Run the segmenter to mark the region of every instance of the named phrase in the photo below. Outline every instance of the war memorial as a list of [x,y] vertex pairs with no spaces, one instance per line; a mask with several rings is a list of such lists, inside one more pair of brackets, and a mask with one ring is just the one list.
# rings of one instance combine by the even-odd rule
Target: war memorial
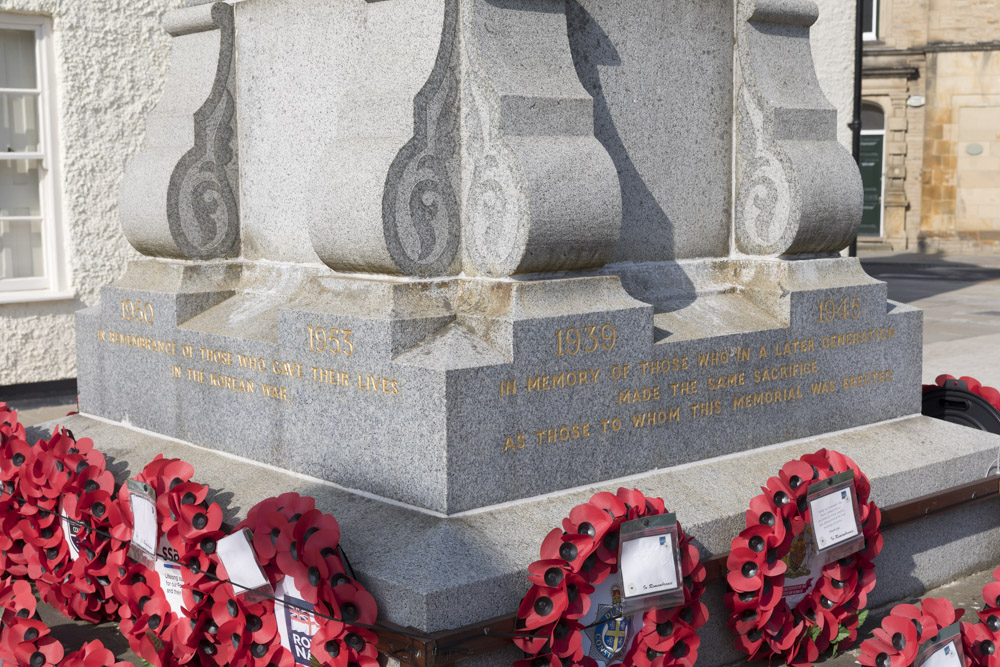
[[[101,304],[76,316],[81,413],[62,422],[133,474],[156,454],[188,460],[236,524],[257,501],[291,491],[314,497],[340,524],[344,551],[390,626],[430,637],[512,616],[529,588],[527,569],[549,531],[593,493],[627,487],[666,501],[704,559],[728,552],[753,495],[788,460],[825,448],[851,456],[871,479],[871,497],[884,507],[983,477],[997,457],[997,437],[920,416],[922,312],[887,299],[886,287],[841,253],[854,236],[861,216],[862,184],[852,157],[836,142],[836,112],[819,91],[808,40],[818,8],[809,0],[249,0],[195,6],[168,13],[164,26],[174,41],[164,98],[148,118],[144,149],[129,165],[121,193],[122,226],[141,258],[102,291]],[[995,561],[1000,534],[996,501],[887,532],[868,606],[903,598]],[[726,625],[725,578],[708,583],[699,661],[708,667],[740,659]],[[507,638],[488,650],[442,647],[434,664],[502,665],[523,657]],[[427,666],[432,658],[403,644],[382,646],[391,661]]]

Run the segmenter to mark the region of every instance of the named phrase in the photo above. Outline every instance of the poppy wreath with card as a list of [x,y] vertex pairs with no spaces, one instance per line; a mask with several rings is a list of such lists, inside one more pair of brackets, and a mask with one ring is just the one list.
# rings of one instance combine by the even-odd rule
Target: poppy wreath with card
[[0,660],[12,664],[44,667],[59,665],[63,667],[133,667],[130,663],[116,662],[113,654],[105,648],[101,642],[96,640],[86,644],[78,651],[67,654],[62,644],[50,635],[48,627],[36,617],[37,601],[29,583],[22,580],[0,583]]
[[[904,604],[896,605],[882,621],[880,627],[874,629],[872,637],[862,642],[857,662],[866,667],[909,667],[914,664],[921,646],[937,641],[939,631],[957,622],[964,615],[964,610],[954,608],[951,602],[944,598],[920,600],[920,605]],[[970,654],[966,634],[971,625],[962,623],[962,640],[965,645],[966,665]]]
[[[852,460],[837,452],[825,449],[785,464],[777,476],[769,479],[761,494],[752,499],[746,515],[746,528],[733,540],[727,561],[729,590],[724,600],[731,613],[727,623],[737,637],[737,646],[752,659],[770,659],[775,656],[790,665],[805,667],[812,664],[826,649],[841,650],[856,640],[858,627],[866,615],[867,595],[875,586],[874,560],[881,550],[880,511],[870,499],[870,481]],[[810,485],[848,471],[853,471],[864,545],[861,551],[825,565],[813,581],[807,579],[803,598],[792,608],[785,599],[786,572],[790,562],[795,569],[806,565],[807,552],[804,539],[799,539],[810,521],[807,492]]]
[[[181,618],[171,607],[158,574],[144,565],[127,558],[124,552],[133,535],[133,518],[129,489],[126,484],[119,489],[116,505],[122,521],[110,529],[118,548],[110,560],[119,567],[111,587],[120,606],[119,627],[134,652],[153,665],[212,664],[216,639],[212,634],[218,630],[203,613],[199,619],[195,609],[184,608],[185,617]],[[206,551],[214,554],[216,541],[221,537],[222,511],[218,505],[207,501],[208,487],[190,481],[195,471],[190,464],[178,459],[165,459],[158,455],[135,479],[150,486],[155,493],[158,534],[166,539],[170,549],[177,555],[182,573],[188,568],[197,569]]]
[[[371,629],[377,621],[377,607],[374,599],[347,571],[339,548],[340,530],[335,518],[316,509],[314,498],[289,493],[257,503],[234,532],[248,528],[253,534],[252,545],[256,558],[272,587],[293,583],[302,600],[301,608],[288,608],[235,587],[218,556],[202,548],[197,566],[185,569],[185,606],[190,605],[199,624],[210,623],[218,629],[209,638],[214,641],[214,664],[243,664],[257,666],[294,667],[297,657],[282,645],[278,624],[285,622],[275,612],[296,614],[302,622],[312,628],[311,655],[323,665],[345,667],[353,663],[361,667],[377,667],[377,637]],[[184,553],[181,562],[188,562],[190,556]]]
[[[49,440],[40,440],[33,449],[33,462],[24,470],[21,492],[36,511],[24,522],[25,550],[30,556],[29,576],[35,584],[42,599],[69,617],[96,623],[116,617],[117,605],[110,593],[110,577],[89,573],[86,566],[93,563],[102,544],[108,541],[107,529],[114,517],[114,512],[99,519],[79,512],[80,500],[85,493],[115,488],[113,475],[107,470],[104,456],[94,448],[92,440],[85,438],[76,439],[69,430],[56,428]],[[84,562],[78,563],[80,550],[85,551]],[[63,521],[57,514],[68,517],[73,523]],[[71,534],[76,524],[76,535]]]
[[[639,490],[620,488],[616,494],[605,492],[594,495],[589,502],[576,506],[563,521],[563,527],[552,530],[542,543],[539,560],[529,565],[529,580],[533,585],[519,605],[514,643],[530,657],[514,663],[518,667],[596,667],[596,661],[582,652],[583,628],[581,621],[588,613],[595,588],[618,570],[620,528],[625,521],[666,513],[664,502],[658,498],[646,498]],[[661,667],[680,665],[690,667],[695,663],[700,642],[696,630],[707,621],[708,611],[701,601],[706,574],[697,549],[678,524],[678,543],[681,556],[684,603],[673,608],[649,610],[642,615],[642,623],[625,654],[622,664]]]

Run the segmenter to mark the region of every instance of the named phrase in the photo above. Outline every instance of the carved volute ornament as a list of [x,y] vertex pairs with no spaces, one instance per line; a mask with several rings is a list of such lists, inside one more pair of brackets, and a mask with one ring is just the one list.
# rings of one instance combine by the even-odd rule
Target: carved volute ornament
[[735,69],[736,196],[735,217],[737,251],[751,255],[789,255],[837,252],[854,238],[861,217],[862,185],[856,166],[848,152],[836,141],[837,110],[825,99],[816,77],[809,42],[809,28],[818,19],[819,9],[812,0],[739,0],[736,17],[737,53]]
[[[160,257],[201,260],[237,256],[240,250],[240,226],[238,190],[237,119],[235,93],[234,42],[235,32],[232,6],[221,2],[168,12],[164,20],[166,30],[174,39],[171,66],[163,99],[149,117],[144,150],[130,162],[122,188],[121,209],[124,232],[132,245],[143,254]],[[165,206],[149,206],[151,196],[165,198]],[[180,144],[181,138],[189,138],[186,145]]]

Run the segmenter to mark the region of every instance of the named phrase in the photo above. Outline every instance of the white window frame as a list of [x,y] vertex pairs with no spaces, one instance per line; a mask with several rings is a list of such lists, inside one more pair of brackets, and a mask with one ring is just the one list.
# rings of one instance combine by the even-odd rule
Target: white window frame
[[[36,87],[38,102],[40,153],[1,153],[4,162],[30,159],[39,161],[40,183],[39,187],[43,269],[41,277],[0,279],[0,304],[72,299],[76,293],[69,287],[69,274],[64,251],[63,216],[61,190],[60,150],[56,122],[57,108],[53,54],[53,36],[51,19],[43,16],[0,13],[0,29],[32,31],[35,36]],[[0,220],[35,220],[38,218],[8,217]],[[24,92],[19,89],[0,89],[0,92]]]
[[871,0],[872,4],[872,31],[864,31],[862,36],[864,41],[873,41],[878,39],[879,11],[879,0]]

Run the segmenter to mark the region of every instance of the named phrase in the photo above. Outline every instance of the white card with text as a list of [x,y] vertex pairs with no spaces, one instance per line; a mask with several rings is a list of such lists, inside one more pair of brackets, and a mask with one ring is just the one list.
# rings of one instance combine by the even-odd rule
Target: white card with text
[[672,534],[649,536],[627,541],[622,543],[620,570],[622,574],[625,597],[649,594],[673,589],[678,586],[676,571],[675,551]]
[[228,574],[229,580],[234,584],[233,588],[236,595],[263,588],[271,589],[270,582],[258,563],[252,544],[252,534],[248,528],[220,539],[217,543],[217,553]]
[[818,549],[823,550],[859,535],[854,508],[853,497],[853,489],[849,487],[822,496],[812,500],[810,504],[813,526]]
[[155,555],[158,541],[158,530],[156,508],[153,500],[146,494],[139,492],[130,492],[130,499],[133,518],[133,532],[131,542],[132,544],[151,556]]

